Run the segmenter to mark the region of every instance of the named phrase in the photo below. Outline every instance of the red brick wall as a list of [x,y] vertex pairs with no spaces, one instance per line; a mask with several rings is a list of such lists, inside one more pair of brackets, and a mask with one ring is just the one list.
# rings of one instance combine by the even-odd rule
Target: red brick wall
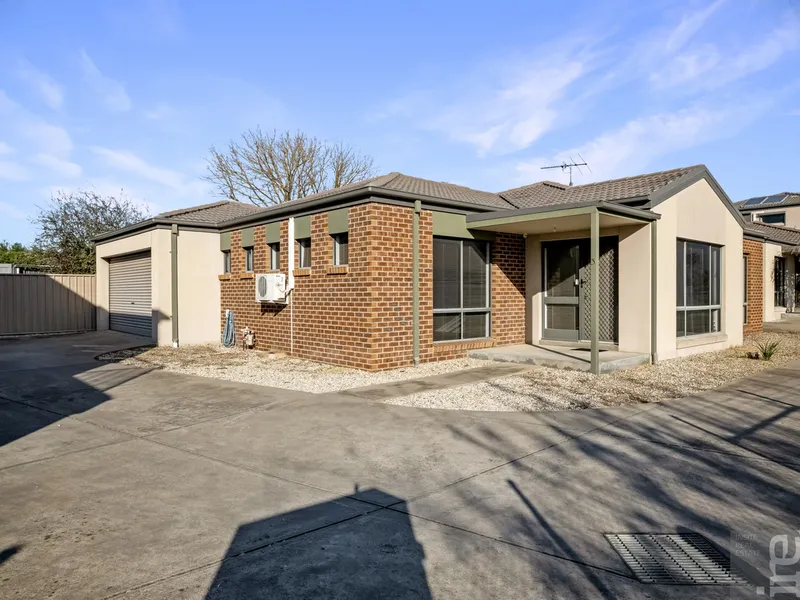
[[745,239],[743,243],[743,251],[747,257],[748,273],[747,292],[748,310],[747,321],[744,325],[744,335],[749,335],[763,331],[763,304],[764,284],[763,279],[764,243]]
[[[413,208],[370,203],[349,208],[349,266],[345,269],[333,267],[333,242],[327,231],[327,213],[312,215],[311,269],[296,272],[293,306],[278,306],[255,303],[254,277],[244,273],[244,255],[238,230],[231,234],[231,275],[222,277],[221,324],[227,308],[235,312],[237,336],[245,326],[255,330],[256,348],[289,352],[298,357],[371,370],[394,368],[413,364],[412,280],[413,260],[412,246]],[[432,249],[432,212],[423,210],[420,216],[420,358],[422,362],[465,356],[469,349],[499,344],[523,343],[525,318],[525,258],[524,239],[520,236],[501,234],[492,246],[492,340],[433,344]],[[269,261],[264,229],[263,225],[254,231],[254,268],[256,273],[267,272]],[[288,274],[287,223],[281,222],[281,271]],[[290,321],[293,321],[293,351],[290,337]]]

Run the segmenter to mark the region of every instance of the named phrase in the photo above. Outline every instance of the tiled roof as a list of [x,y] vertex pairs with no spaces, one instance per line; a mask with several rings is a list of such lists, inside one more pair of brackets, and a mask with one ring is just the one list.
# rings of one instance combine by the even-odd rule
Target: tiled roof
[[197,223],[200,224],[215,225],[222,222],[256,213],[262,211],[264,207],[258,207],[253,205],[235,201],[227,200],[158,214],[155,218]]
[[499,195],[520,208],[530,208],[561,204],[584,202],[612,202],[648,196],[658,189],[680,178],[706,168],[702,165],[682,168],[618,179],[604,181],[572,187],[547,181],[499,192]]
[[450,183],[433,181],[405,175],[398,172],[393,172],[387,174],[324,191],[292,201],[292,203],[305,203],[333,195],[370,187],[396,191],[442,199],[457,201],[488,207],[495,207],[499,209],[510,209],[515,208],[497,194],[473,189]]
[[787,206],[793,206],[800,205],[800,193],[783,192],[778,194],[774,194],[773,197],[782,197],[785,199],[775,202],[766,202],[745,207],[744,205],[748,200],[752,200],[752,198],[739,201],[734,203],[737,208],[742,212],[749,212],[782,207]]
[[769,241],[771,241],[790,246],[800,246],[800,230],[784,226],[779,226],[758,222],[747,223],[746,229],[765,235]]

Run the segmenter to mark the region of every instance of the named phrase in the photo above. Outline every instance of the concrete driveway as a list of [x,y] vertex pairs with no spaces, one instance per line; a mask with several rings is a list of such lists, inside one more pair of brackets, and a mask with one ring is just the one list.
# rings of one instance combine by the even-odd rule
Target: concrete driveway
[[769,574],[768,539],[798,529],[800,506],[800,368],[772,371],[712,393],[675,402],[610,409],[526,414],[438,411],[379,404],[344,395],[315,395],[114,365],[99,365],[92,356],[108,350],[140,343],[136,338],[107,332],[74,336],[0,342],[0,598],[214,598],[757,598],[752,587],[652,585],[640,583],[603,535],[609,533],[701,533],[721,550],[737,552],[737,539],[754,545],[744,564],[756,583],[766,585],[760,575]]

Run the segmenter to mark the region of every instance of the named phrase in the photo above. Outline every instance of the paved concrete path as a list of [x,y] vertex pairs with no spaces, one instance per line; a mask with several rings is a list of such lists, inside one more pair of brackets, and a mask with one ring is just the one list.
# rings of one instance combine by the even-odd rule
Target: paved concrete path
[[[723,549],[732,549],[731,534],[754,534],[761,549],[771,536],[797,529],[800,509],[800,393],[800,369],[779,369],[699,397],[662,404],[569,412],[489,413],[427,410],[381,404],[342,394],[314,395],[92,362],[88,348],[130,344],[132,340],[109,333],[0,343],[0,597],[5,598],[403,598],[755,598],[752,588],[658,586],[639,584],[602,535],[611,532],[699,532]],[[762,554],[748,559],[754,570],[767,574],[769,558]]]
[[353,388],[340,392],[338,395],[376,401],[405,396],[415,393],[457,387],[463,385],[487,381],[518,374],[531,370],[532,367],[526,365],[506,364],[491,364],[464,370],[425,377]]

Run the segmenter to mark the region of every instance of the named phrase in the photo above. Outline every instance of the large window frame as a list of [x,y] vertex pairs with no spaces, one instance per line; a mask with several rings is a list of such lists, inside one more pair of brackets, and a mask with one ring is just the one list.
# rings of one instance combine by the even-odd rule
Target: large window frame
[[[708,243],[682,239],[677,239],[676,268],[677,281],[676,314],[676,336],[681,338],[722,333],[722,247]],[[687,253],[690,249],[694,251],[708,250],[708,277],[707,302],[689,304],[690,286],[688,279],[690,270],[687,266]],[[706,292],[701,279],[691,285],[700,284],[700,288],[691,289],[692,295],[704,296]],[[698,323],[702,323],[703,312],[707,312],[707,326],[701,331],[696,331]],[[692,319],[692,317],[700,317],[699,321]]]
[[775,259],[773,272],[774,286],[774,306],[778,308],[786,308],[787,304],[786,273],[786,264],[785,257],[781,256],[776,256]]
[[[492,315],[491,296],[492,292],[491,279],[491,245],[488,241],[451,238],[440,236],[434,236],[434,246],[436,240],[447,240],[452,243],[457,241],[459,248],[459,278],[459,307],[445,307],[435,308],[436,302],[435,296],[433,309],[434,321],[434,329],[433,333],[434,343],[452,343],[472,340],[487,339],[491,337]],[[485,274],[485,299],[484,306],[478,307],[464,307],[464,243],[484,244],[486,257]],[[459,316],[459,332],[457,337],[437,339],[436,316],[455,316]],[[464,337],[464,329],[465,315],[474,315],[481,314],[485,315],[485,323],[483,335]],[[434,257],[434,278],[436,270]],[[434,297],[436,294],[436,287],[434,283]]]

